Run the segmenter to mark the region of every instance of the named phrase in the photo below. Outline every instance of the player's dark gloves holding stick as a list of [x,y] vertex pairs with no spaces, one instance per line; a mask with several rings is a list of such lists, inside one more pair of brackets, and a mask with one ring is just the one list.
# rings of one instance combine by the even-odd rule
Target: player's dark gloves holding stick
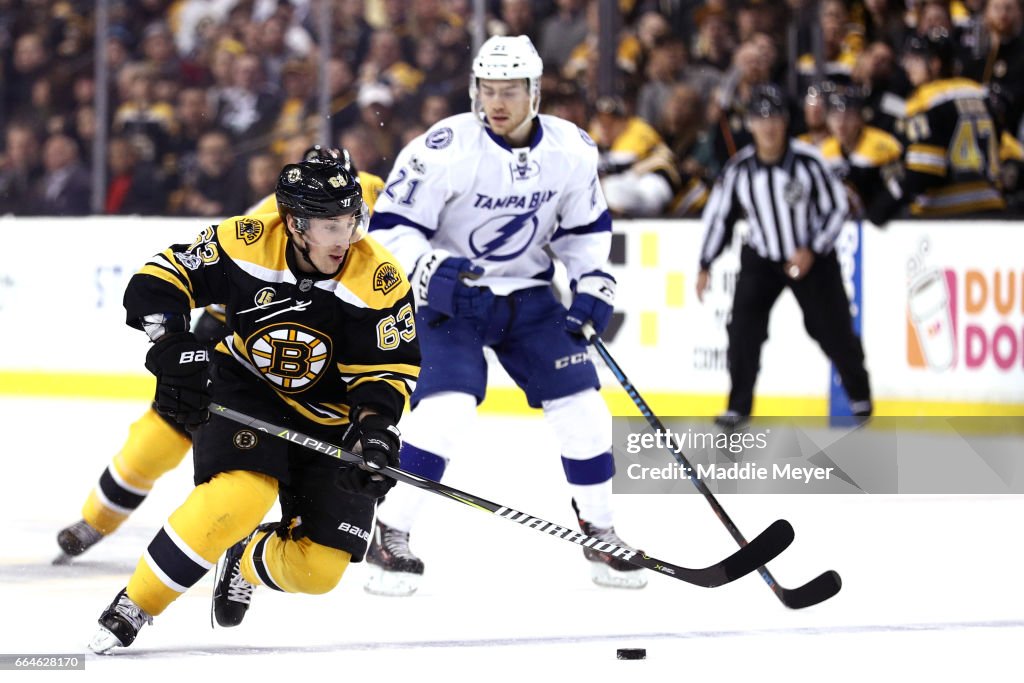
[[392,419],[380,414],[368,414],[350,425],[343,443],[363,458],[364,464],[358,466],[346,465],[339,469],[337,476],[338,486],[346,491],[373,498],[381,498],[396,484],[393,478],[372,472],[388,466],[399,467],[400,434]]
[[209,420],[209,406],[211,397],[207,387],[208,381],[207,369],[209,364],[209,352],[190,331],[166,334],[158,339],[147,354],[145,367],[157,377],[155,401],[158,412],[171,417],[190,431]]
[[614,277],[601,271],[594,271],[581,276],[578,282],[574,282],[572,287],[574,296],[565,321],[566,330],[571,333],[583,335],[582,327],[586,323],[590,322],[599,335],[607,328],[612,316],[616,285]]

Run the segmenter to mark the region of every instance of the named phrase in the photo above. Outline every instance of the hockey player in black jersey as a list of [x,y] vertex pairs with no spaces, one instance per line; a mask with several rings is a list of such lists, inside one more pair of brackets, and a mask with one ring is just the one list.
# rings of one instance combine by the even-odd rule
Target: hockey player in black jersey
[[[192,444],[190,434],[172,418],[158,413],[155,405],[148,409],[130,426],[127,437],[121,448],[104,470],[82,506],[81,519],[62,529],[56,537],[60,552],[53,564],[67,564],[109,535],[115,532],[144,501],[158,480],[182,463]],[[384,184],[378,176],[355,169],[346,150],[326,150],[317,145],[306,149],[303,160],[339,163],[357,179],[361,188],[363,201],[372,213],[376,199]],[[195,337],[211,349],[229,333],[225,323],[224,307],[218,303],[207,306],[194,327]],[[248,210],[246,214],[277,213],[276,193],[271,193]]]
[[[141,628],[210,570],[223,553],[214,595],[214,616],[223,627],[240,624],[257,585],[286,592],[325,593],[336,585],[349,563],[362,561],[370,535],[376,502],[395,482],[372,472],[383,465],[398,465],[399,437],[396,425],[418,373],[420,359],[409,282],[390,254],[365,233],[366,213],[355,178],[338,164],[305,162],[284,167],[277,185],[278,214],[239,215],[202,231],[193,243],[173,245],[150,260],[131,280],[124,296],[128,325],[145,330],[153,342],[145,366],[157,376],[156,406],[193,432],[196,487],[151,541],[127,585],[99,617],[100,627],[89,646],[98,653],[130,645]],[[359,451],[366,463],[358,468],[241,426],[209,411],[210,400]],[[186,327],[189,311],[213,302],[224,302],[231,336],[209,353]],[[277,524],[259,525],[279,495],[283,514]]]
[[912,215],[929,218],[959,215],[994,215],[1006,209],[1000,181],[1000,133],[991,114],[985,91],[980,84],[967,78],[953,77],[953,47],[949,37],[940,30],[925,36],[911,35],[904,49],[903,64],[909,79],[916,89],[908,99],[903,123],[906,176],[902,187]]

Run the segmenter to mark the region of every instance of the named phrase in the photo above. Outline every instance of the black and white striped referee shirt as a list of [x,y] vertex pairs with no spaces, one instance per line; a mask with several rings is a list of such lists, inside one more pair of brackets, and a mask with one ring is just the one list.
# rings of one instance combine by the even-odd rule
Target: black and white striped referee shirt
[[788,261],[797,249],[807,247],[817,254],[827,254],[832,248],[848,213],[847,195],[842,183],[829,172],[818,150],[808,144],[790,138],[787,150],[778,164],[766,165],[758,161],[753,144],[743,148],[728,161],[715,185],[702,215],[705,232],[700,258],[700,268],[706,269],[732,240],[733,228],[738,220],[745,219],[750,227],[743,241],[763,258],[776,262]]

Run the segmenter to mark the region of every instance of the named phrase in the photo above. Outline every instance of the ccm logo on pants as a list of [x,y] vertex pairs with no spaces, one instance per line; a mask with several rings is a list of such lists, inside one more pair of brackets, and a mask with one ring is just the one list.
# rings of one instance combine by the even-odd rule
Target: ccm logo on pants
[[560,369],[570,366],[568,365],[584,364],[588,362],[588,354],[585,352],[579,352],[571,355],[556,359],[554,362],[555,369]]

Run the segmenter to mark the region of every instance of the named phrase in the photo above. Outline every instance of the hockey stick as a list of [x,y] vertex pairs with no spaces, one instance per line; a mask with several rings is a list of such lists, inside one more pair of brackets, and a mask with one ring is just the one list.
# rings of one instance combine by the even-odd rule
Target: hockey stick
[[[800,609],[820,603],[836,595],[841,588],[841,577],[833,570],[827,571],[803,585],[792,589],[781,586],[767,568],[763,565],[756,569],[784,606],[793,609]],[[584,336],[588,339],[652,428],[668,432],[662,423],[612,357],[590,323],[583,325]],[[706,484],[693,473],[696,472],[681,451],[669,448],[674,458],[690,473],[689,479],[703,496],[735,541],[742,547],[746,546],[747,541]]]
[[[779,519],[747,545],[721,562],[699,569],[678,566],[637,551],[600,540],[468,493],[461,491],[397,468],[386,467],[379,472],[399,481],[498,516],[549,535],[620,558],[634,565],[653,570],[690,584],[705,587],[718,587],[752,572],[787,548],[795,537],[790,523]],[[273,424],[217,404],[211,403],[211,412],[303,447],[352,464],[363,464],[362,458],[333,444],[319,440],[298,431]]]

